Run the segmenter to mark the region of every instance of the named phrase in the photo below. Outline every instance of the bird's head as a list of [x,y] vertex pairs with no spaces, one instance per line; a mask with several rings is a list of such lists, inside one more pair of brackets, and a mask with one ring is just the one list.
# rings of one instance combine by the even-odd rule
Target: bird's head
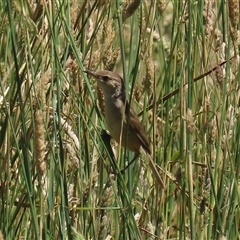
[[95,72],[91,70],[86,70],[83,72],[85,72],[89,75],[94,77],[96,79],[99,86],[102,90],[104,94],[104,95],[109,94],[116,95],[116,97],[120,96],[122,94],[126,95],[125,94],[125,89],[123,80],[118,74],[107,70],[103,70]]

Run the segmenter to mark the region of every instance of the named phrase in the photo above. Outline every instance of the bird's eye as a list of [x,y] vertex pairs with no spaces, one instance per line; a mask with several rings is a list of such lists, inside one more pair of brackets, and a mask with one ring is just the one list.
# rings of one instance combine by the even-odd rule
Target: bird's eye
[[107,76],[103,76],[102,79],[102,80],[106,82],[107,80],[108,82],[108,77]]

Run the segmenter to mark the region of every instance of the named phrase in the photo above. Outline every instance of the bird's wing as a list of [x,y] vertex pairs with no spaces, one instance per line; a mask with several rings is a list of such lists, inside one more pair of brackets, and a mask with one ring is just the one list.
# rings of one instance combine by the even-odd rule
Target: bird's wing
[[137,115],[134,110],[130,107],[129,103],[127,101],[126,105],[126,109],[125,110],[126,116],[128,116],[130,117],[128,122],[129,126],[129,128],[131,128],[133,132],[137,133],[138,136],[140,141],[143,148],[147,153],[151,154],[151,152],[148,139],[147,138],[145,131],[141,124]]

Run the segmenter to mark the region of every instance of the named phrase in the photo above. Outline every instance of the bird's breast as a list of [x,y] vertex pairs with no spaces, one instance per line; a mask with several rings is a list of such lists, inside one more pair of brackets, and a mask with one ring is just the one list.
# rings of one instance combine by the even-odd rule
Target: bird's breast
[[124,108],[125,110],[124,104],[123,102],[117,99],[105,99],[105,119],[106,125],[109,131],[112,138],[119,143],[121,134],[122,133],[124,116]]

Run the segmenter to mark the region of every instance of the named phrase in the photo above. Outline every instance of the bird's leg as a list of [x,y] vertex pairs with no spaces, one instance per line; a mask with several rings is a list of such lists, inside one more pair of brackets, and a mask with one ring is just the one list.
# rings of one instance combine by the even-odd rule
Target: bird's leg
[[128,168],[128,166],[129,168],[131,164],[140,156],[140,152],[135,152],[133,159],[124,167],[125,168],[121,170],[121,174],[123,174]]
[[[156,167],[155,163],[152,158],[148,153],[147,155],[149,159],[149,167],[151,168],[152,172],[160,186],[164,189],[165,189],[165,186],[161,177]],[[123,174],[126,169],[139,157],[140,153],[141,152],[135,152],[134,158],[133,158],[123,170],[121,170],[121,174]]]

